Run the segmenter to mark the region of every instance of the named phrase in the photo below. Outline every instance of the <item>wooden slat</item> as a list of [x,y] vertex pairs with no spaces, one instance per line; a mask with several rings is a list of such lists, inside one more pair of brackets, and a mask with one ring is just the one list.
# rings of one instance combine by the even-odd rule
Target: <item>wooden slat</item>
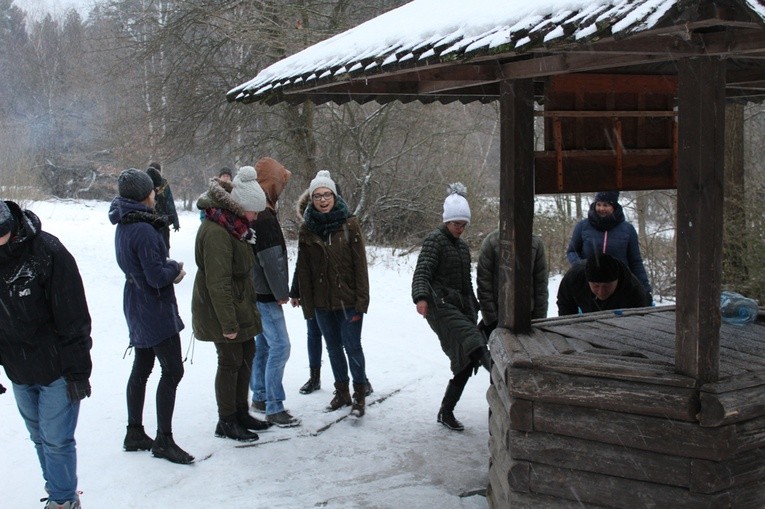
[[526,433],[510,431],[509,435],[513,460],[525,460],[562,468],[567,468],[681,487],[689,487],[691,483],[690,474],[690,459],[640,450],[622,446],[546,433]]
[[699,414],[699,421],[702,426],[714,427],[730,423],[743,421],[759,417],[765,416],[765,380],[760,385],[756,385],[723,392],[708,392],[703,389],[700,393],[701,410]]
[[530,483],[532,492],[575,500],[586,506],[592,503],[605,505],[616,508],[631,509],[638,507],[649,507],[683,509],[696,509],[730,507],[731,494],[725,493],[713,495],[694,494],[687,489],[646,482],[555,467],[534,463],[530,467],[531,476]]
[[548,117],[603,117],[607,118],[614,117],[635,117],[639,118],[648,117],[676,117],[677,113],[672,110],[610,110],[594,111],[572,110],[544,110],[535,112],[535,116]]
[[539,432],[546,432],[592,440],[670,455],[719,461],[729,459],[744,450],[751,449],[753,444],[765,445],[765,436],[751,440],[748,435],[756,435],[752,430],[744,428],[743,424],[733,424],[715,428],[703,428],[693,423],[677,421],[665,418],[639,415],[565,405],[536,402],[534,406],[534,431]]
[[699,409],[699,404],[695,389],[626,382],[625,381],[540,371],[517,368],[509,368],[510,380],[509,386],[512,397],[551,403],[569,404],[584,407],[634,413],[644,415],[661,416],[666,418],[694,422]]
[[692,491],[703,493],[712,493],[758,481],[765,482],[765,447],[745,452],[732,459],[720,462],[697,459],[691,460],[690,478]]

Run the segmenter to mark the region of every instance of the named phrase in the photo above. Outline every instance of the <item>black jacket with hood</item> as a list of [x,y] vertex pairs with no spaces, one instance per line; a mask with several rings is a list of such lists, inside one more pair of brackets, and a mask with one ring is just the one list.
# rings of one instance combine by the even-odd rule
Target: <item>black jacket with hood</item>
[[17,224],[8,243],[0,247],[0,361],[9,379],[16,384],[35,385],[48,385],[62,376],[68,381],[89,380],[92,368],[90,350],[92,346],[91,322],[82,281],[74,258],[55,236],[42,231],[40,219],[32,211],[22,211],[15,202],[6,201]]

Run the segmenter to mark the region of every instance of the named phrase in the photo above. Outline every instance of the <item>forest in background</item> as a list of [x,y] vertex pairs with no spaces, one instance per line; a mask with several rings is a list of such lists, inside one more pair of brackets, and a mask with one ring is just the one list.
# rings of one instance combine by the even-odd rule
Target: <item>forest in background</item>
[[[59,17],[31,18],[11,0],[0,0],[0,174],[2,198],[22,201],[49,197],[108,200],[114,196],[116,175],[126,167],[146,168],[150,161],[160,161],[179,204],[190,209],[220,167],[252,164],[262,156],[274,157],[292,171],[293,177],[282,198],[282,222],[289,235],[295,232],[294,202],[318,170],[329,170],[372,243],[410,250],[418,247],[423,235],[439,222],[446,183],[462,180],[468,187],[473,219],[467,239],[475,250],[485,235],[498,226],[499,139],[498,104],[422,104],[418,103],[293,105],[227,104],[225,93],[280,59],[407,2],[392,0],[101,0],[85,15],[71,9]],[[726,214],[724,286],[765,302],[765,214],[762,207],[765,196],[765,108],[760,104],[730,104],[727,139],[743,139],[743,151],[730,150],[726,162]],[[643,257],[657,298],[673,298],[675,278],[675,191],[623,192],[620,201],[639,233]],[[538,196],[535,229],[545,242],[552,275],[566,270],[565,250],[574,224],[585,216],[591,195]]]

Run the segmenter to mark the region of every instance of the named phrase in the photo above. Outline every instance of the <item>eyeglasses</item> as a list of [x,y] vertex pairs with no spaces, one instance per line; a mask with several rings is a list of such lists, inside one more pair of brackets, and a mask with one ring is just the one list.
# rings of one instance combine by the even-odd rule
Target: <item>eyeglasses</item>
[[334,194],[330,191],[322,193],[316,193],[312,195],[312,199],[315,201],[327,200],[327,201],[333,198]]
[[466,222],[460,222],[450,221],[449,223],[455,228],[459,230],[464,230],[466,227],[468,223]]

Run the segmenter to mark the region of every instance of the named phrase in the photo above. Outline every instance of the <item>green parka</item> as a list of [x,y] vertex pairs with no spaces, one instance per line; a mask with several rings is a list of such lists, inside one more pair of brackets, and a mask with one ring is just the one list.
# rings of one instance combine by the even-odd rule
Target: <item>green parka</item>
[[[255,262],[252,246],[247,242],[237,239],[222,226],[212,221],[204,219],[201,224],[196,237],[195,258],[197,269],[192,298],[192,326],[196,338],[203,341],[224,342],[234,341],[239,342],[250,340],[262,331],[260,316],[256,306],[256,296],[251,276],[251,271]],[[230,196],[231,184],[211,178],[210,189],[198,199],[197,207],[202,210],[214,207],[228,210],[243,218],[245,213]],[[223,334],[237,332],[235,340],[226,339]]]
[[471,271],[471,260],[469,247],[463,240],[453,237],[444,224],[429,234],[425,239],[417,261],[412,282],[412,298],[414,303],[424,299],[428,302],[428,314],[426,318],[432,330],[437,334],[443,351],[449,357],[452,373],[457,374],[472,364],[469,354],[487,343],[476,325],[478,308],[478,303],[473,290]]

